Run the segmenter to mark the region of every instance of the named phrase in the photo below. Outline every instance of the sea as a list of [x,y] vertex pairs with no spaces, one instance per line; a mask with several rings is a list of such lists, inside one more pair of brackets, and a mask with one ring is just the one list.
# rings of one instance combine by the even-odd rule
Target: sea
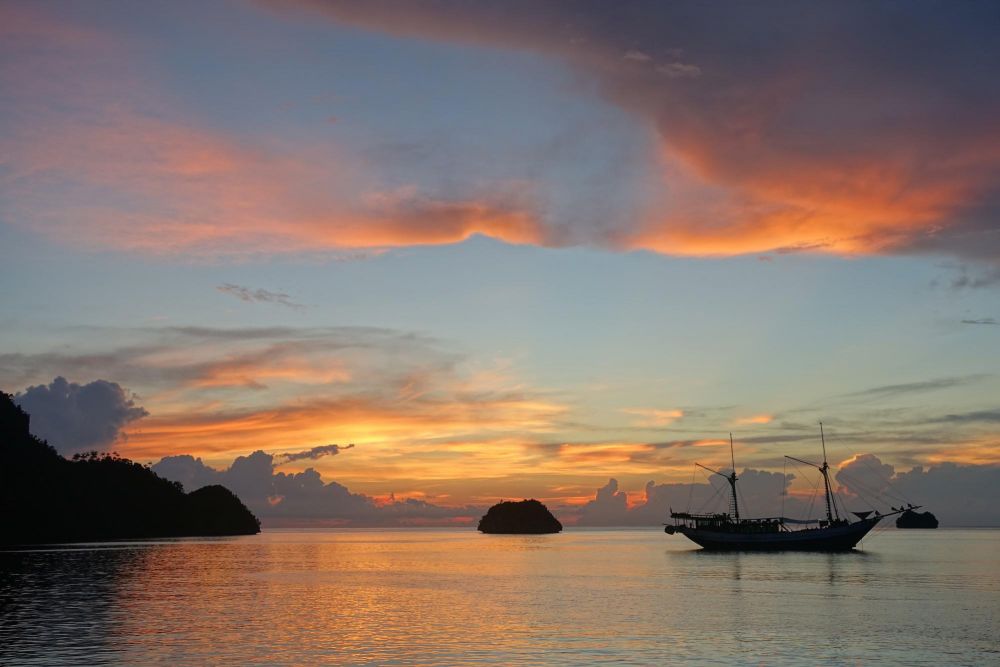
[[1000,529],[887,530],[866,538],[861,550],[847,553],[709,553],[682,538],[650,529],[569,529],[560,534],[539,536],[482,535],[472,529],[268,530],[257,536],[215,539],[183,539],[67,545],[0,552],[0,665],[594,665],[1000,665]]

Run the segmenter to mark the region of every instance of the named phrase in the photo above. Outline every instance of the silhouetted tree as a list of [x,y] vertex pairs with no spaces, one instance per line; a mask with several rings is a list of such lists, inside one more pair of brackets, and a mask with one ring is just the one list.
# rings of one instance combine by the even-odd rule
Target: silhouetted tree
[[44,442],[30,435],[30,417],[14,403],[10,395],[0,392],[0,544],[84,541],[109,539],[199,535],[253,534],[259,532],[259,521],[234,494],[221,487],[210,487],[186,495],[181,484],[161,478],[145,466],[122,457],[117,452],[105,453],[94,451],[74,455],[72,460],[66,460]]

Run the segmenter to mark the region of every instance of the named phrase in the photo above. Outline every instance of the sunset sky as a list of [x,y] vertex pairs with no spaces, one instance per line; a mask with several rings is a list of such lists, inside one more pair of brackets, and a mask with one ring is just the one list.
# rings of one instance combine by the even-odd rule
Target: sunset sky
[[[1000,443],[1000,5],[991,2],[841,3],[301,1],[295,2],[0,2],[0,386],[31,412],[36,431],[65,453],[99,448],[146,463],[186,454],[221,472],[241,456],[303,487],[318,474],[326,488],[378,508],[414,499],[414,514],[444,521],[502,498],[539,497],[558,507],[582,506],[602,487],[630,508],[655,484],[690,484],[694,462],[725,468],[733,432],[738,467],[782,472],[784,454],[819,459],[819,420],[825,423],[832,466],[872,453],[890,474],[945,466],[956,494],[998,477]],[[276,506],[293,497],[268,481],[267,501]],[[792,490],[811,489],[800,471]]]

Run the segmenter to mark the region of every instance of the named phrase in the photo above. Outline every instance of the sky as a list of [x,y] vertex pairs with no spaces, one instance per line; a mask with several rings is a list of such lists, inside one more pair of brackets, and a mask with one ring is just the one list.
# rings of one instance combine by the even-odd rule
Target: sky
[[658,523],[670,503],[711,502],[719,480],[693,466],[731,467],[729,441],[758,514],[788,500],[807,513],[815,496],[816,472],[789,466],[783,455],[819,460],[821,420],[844,502],[861,506],[899,490],[959,524],[1000,523],[1000,81],[1000,8],[989,2],[845,2],[789,3],[274,1],[220,2],[0,2],[0,385],[31,414],[34,431],[62,452],[117,451],[186,484],[227,483],[268,520],[371,524],[467,523],[500,498],[540,497],[573,524]]

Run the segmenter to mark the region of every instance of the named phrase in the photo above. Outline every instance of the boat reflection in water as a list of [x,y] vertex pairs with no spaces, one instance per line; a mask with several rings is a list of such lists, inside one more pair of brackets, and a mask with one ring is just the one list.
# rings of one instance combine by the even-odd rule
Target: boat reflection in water
[[700,514],[685,512],[669,512],[673,523],[665,525],[666,534],[682,534],[705,549],[720,550],[761,551],[795,550],[806,551],[845,551],[853,549],[883,518],[900,513],[902,509],[883,514],[876,511],[851,512],[859,519],[853,522],[842,517],[832,494],[829,478],[829,467],[826,459],[825,438],[820,423],[824,462],[820,465],[792,457],[785,458],[814,467],[822,474],[825,489],[826,519],[802,520],[783,517],[740,519],[736,482],[738,481],[731,433],[730,437],[732,470],[728,475],[696,463],[696,465],[726,479],[731,487],[730,511],[726,513]]

